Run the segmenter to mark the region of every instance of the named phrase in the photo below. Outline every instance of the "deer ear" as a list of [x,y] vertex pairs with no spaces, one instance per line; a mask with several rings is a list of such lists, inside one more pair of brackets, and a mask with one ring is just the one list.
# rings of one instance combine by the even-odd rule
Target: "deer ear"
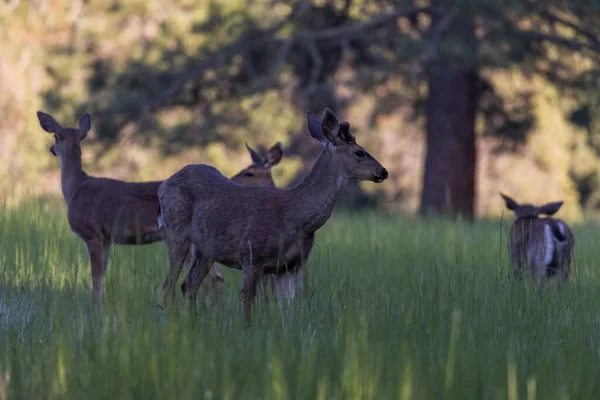
[[350,124],[345,121],[340,124],[340,131],[343,138],[346,143],[354,143],[356,142],[355,138],[350,132]]
[[271,147],[267,153],[266,160],[268,165],[270,166],[274,166],[278,164],[280,162],[283,155],[283,151],[281,142],[277,142],[276,144]]
[[552,202],[545,204],[540,207],[539,208],[539,212],[540,214],[544,214],[550,216],[555,214],[560,209],[563,204],[562,200],[561,202]]
[[41,126],[46,132],[52,133],[56,133],[62,128],[58,122],[51,116],[50,115],[40,111],[37,111],[37,115]]
[[315,114],[308,110],[306,116],[307,114],[308,130],[312,137],[323,145],[327,145],[328,141],[323,134],[321,125],[321,121]]
[[79,141],[84,140],[88,133],[91,128],[91,120],[90,115],[87,113],[83,115],[79,121]]
[[519,208],[519,204],[516,202],[511,198],[501,193],[500,194],[501,196],[504,200],[507,208],[513,211],[517,210]]
[[262,164],[264,161],[264,159],[254,150],[246,143],[245,144],[245,145],[251,157],[253,164]]
[[340,123],[335,115],[330,109],[326,108],[323,113],[321,120],[322,132],[325,137],[330,142],[335,144],[339,144],[339,141],[342,140],[340,133]]

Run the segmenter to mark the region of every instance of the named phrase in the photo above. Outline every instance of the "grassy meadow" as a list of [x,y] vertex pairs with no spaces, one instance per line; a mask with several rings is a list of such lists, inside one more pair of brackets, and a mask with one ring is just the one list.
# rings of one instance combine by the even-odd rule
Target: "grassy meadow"
[[0,208],[0,399],[66,398],[73,399],[437,399],[588,399],[600,397],[600,278],[598,271],[600,227],[574,226],[576,236],[574,273],[568,287],[553,285],[539,297],[528,282],[520,285],[511,280],[506,248],[506,222],[480,222],[473,224],[440,220],[420,220],[382,214],[336,214],[318,234],[309,266],[310,298],[280,308],[276,302],[258,308],[251,328],[244,330],[241,312],[241,272],[226,269],[225,311],[205,307],[199,298],[200,317],[193,321],[178,288],[175,305],[167,314],[162,308],[162,284],[166,271],[166,253],[163,243],[137,247],[113,246],[106,279],[104,315],[99,315],[94,307],[88,261],[83,244],[68,228],[64,207],[35,201],[15,209]]

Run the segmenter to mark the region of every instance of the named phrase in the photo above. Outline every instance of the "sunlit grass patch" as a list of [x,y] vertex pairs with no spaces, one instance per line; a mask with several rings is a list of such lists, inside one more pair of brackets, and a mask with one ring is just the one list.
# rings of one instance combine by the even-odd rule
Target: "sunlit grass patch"
[[533,392],[536,398],[595,398],[599,395],[600,335],[597,233],[594,226],[575,227],[575,272],[568,286],[553,285],[539,296],[528,282],[517,284],[511,279],[506,250],[506,231],[499,222],[468,223],[445,220],[420,220],[379,214],[337,214],[317,235],[317,242],[310,259],[308,298],[281,307],[275,302],[257,308],[251,329],[244,330],[241,312],[241,272],[225,269],[226,289],[224,310],[206,309],[199,298],[200,317],[193,321],[178,289],[174,308],[167,313],[162,308],[162,284],[167,269],[163,243],[137,247],[113,246],[106,279],[104,315],[98,315],[91,294],[89,265],[83,244],[68,228],[63,209],[32,203],[15,210],[0,209],[0,391],[4,388],[10,398],[76,398],[349,399],[529,398]]

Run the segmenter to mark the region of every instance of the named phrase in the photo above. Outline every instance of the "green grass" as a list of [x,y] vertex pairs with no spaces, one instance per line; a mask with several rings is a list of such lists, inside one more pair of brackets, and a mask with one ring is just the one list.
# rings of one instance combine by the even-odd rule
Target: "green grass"
[[6,380],[8,399],[55,398],[84,399],[130,398],[159,399],[512,399],[598,398],[600,394],[600,278],[597,271],[599,231],[592,226],[576,227],[576,269],[567,288],[554,285],[538,296],[529,283],[519,284],[511,281],[506,251],[506,234],[501,222],[459,223],[442,220],[418,220],[386,215],[335,215],[318,234],[309,269],[311,297],[280,309],[276,302],[258,309],[251,329],[244,330],[240,302],[241,273],[225,269],[227,286],[224,313],[201,307],[199,319],[193,321],[178,289],[174,310],[164,314],[161,287],[166,271],[165,249],[162,243],[146,246],[113,248],[105,284],[105,308],[102,317],[94,309],[87,257],[82,242],[68,229],[64,208],[34,202],[13,211],[0,208],[0,398]]

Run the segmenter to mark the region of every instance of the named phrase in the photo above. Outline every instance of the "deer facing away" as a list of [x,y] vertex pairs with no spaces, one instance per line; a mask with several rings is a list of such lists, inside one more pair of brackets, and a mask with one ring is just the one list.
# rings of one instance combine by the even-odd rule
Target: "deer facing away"
[[[206,165],[188,165],[169,178],[159,187],[158,194],[165,221],[170,267],[165,283],[165,303],[169,304],[174,294],[173,288],[180,271],[180,260],[176,259],[179,238],[191,238],[193,263],[182,285],[183,294],[194,298],[199,287],[215,261],[231,268],[242,269],[242,285],[244,320],[249,322],[258,283],[265,274],[276,274],[278,280],[287,280],[287,274],[301,271],[312,247],[315,233],[329,219],[339,195],[349,180],[369,180],[379,183],[388,178],[388,171],[356,142],[347,122],[340,123],[332,111],[326,108],[321,119],[307,111],[308,126],[311,136],[323,145],[323,150],[308,176],[299,185],[289,188],[244,187],[229,180],[213,167]],[[181,206],[182,198],[194,205],[186,211],[191,224],[171,225],[169,221],[178,221],[177,214],[183,212]]]
[[[133,183],[113,179],[92,177],[86,174],[82,168],[80,143],[85,139],[91,127],[91,121],[88,113],[81,117],[78,128],[64,128],[51,116],[38,110],[37,115],[42,128],[48,132],[54,134],[55,143],[50,148],[51,154],[60,158],[61,164],[61,182],[63,195],[66,202],[69,225],[85,244],[90,258],[93,289],[100,306],[103,298],[103,277],[107,267],[110,246],[114,243],[131,245],[151,243],[162,240],[164,231],[158,227],[157,214],[158,203],[157,190],[162,181]],[[269,168],[252,165],[240,173],[244,175],[245,183],[253,178],[262,183],[267,179],[266,172],[270,176]],[[209,278],[206,284],[212,284]],[[211,278],[216,279],[217,273]]]
[[554,218],[539,218],[540,215],[552,216],[559,210],[564,202],[552,202],[539,206],[527,204],[519,204],[508,196],[501,194],[507,208],[515,212],[516,218],[512,226],[509,238],[509,251],[516,275],[520,278],[524,267],[530,268],[534,279],[538,286],[543,286],[548,278],[559,275],[565,283],[569,279],[574,239],[571,229],[564,221]]
[[[283,154],[282,144],[278,142],[267,151],[266,157],[261,157],[258,153],[246,144],[246,147],[251,157],[252,164],[235,175],[230,178],[233,182],[250,187],[255,186],[276,187],[272,177],[271,168],[276,165],[281,161]],[[208,306],[210,302],[210,297],[214,291],[220,306],[223,304],[224,282],[223,272],[215,265],[211,269],[206,279],[202,284],[205,296],[205,302]],[[181,254],[184,260],[183,265],[189,267],[190,263],[189,243],[186,248],[181,248]],[[159,205],[158,221],[161,228],[165,228],[164,218]],[[263,287],[266,297],[266,286],[269,277],[265,277]],[[179,223],[186,223],[186,221],[176,221]],[[186,210],[181,210],[184,214]],[[167,238],[165,243],[169,243]],[[185,207],[193,206],[190,204]]]

